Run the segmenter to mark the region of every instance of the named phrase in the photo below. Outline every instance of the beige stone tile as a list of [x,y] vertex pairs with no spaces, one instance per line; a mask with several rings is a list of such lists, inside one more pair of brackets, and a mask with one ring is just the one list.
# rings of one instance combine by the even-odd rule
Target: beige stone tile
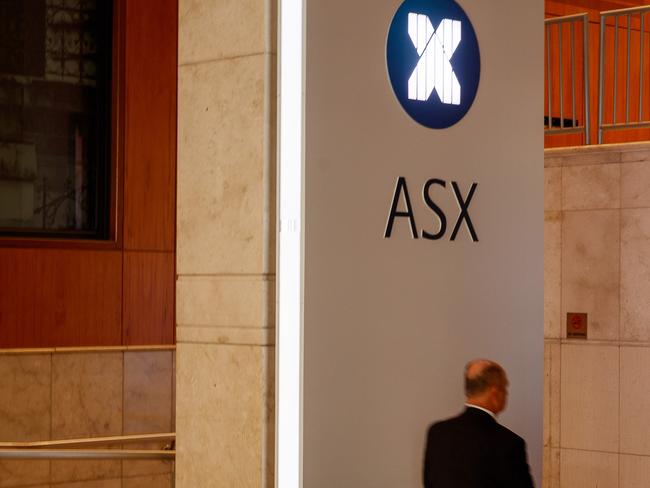
[[621,347],[621,370],[620,374],[621,388],[621,452],[631,454],[650,455],[650,374],[650,348],[644,347]]
[[558,211],[562,209],[562,168],[556,167],[552,167],[550,168],[544,168],[544,175],[545,180],[544,189],[544,211]]
[[275,260],[268,253],[271,230],[269,224],[269,174],[273,158],[269,150],[269,99],[266,95],[265,86],[270,76],[271,55],[260,55],[230,60],[180,67],[179,72],[179,114],[178,127],[177,274],[264,274],[271,269],[270,261]]
[[211,344],[220,344],[243,345],[263,346],[275,344],[275,328],[243,328],[211,327],[193,327],[179,326],[177,329],[177,342]]
[[179,0],[179,63],[184,64],[268,52],[275,48],[275,23],[271,9],[273,3],[266,0]]
[[560,447],[561,429],[561,348],[560,344],[552,344],[550,348],[551,367],[550,388],[550,392],[551,396],[550,401],[550,444],[552,448]]
[[566,344],[562,346],[561,389],[560,408],[561,416],[561,448],[589,449],[612,452],[617,452],[619,447],[619,351],[616,346],[603,346]]
[[124,478],[123,481],[122,488],[171,488],[171,475],[167,474],[160,474],[162,475],[157,475],[141,477]]
[[68,483],[84,482],[80,485],[85,486],[83,483],[89,483],[96,480],[109,480],[121,477],[122,473],[121,466],[121,461],[117,460],[53,460],[51,463],[51,482],[57,486],[61,483],[65,485]]
[[620,457],[620,484],[621,488],[647,488],[650,482],[650,457],[646,456],[625,455],[621,454]]
[[623,153],[630,153],[640,151],[647,151],[650,147],[647,141],[641,141],[637,142],[632,142],[618,143],[604,144],[600,146],[596,146],[597,148],[599,147],[603,149],[617,151]]
[[[124,434],[139,434],[172,432],[172,351],[162,351],[146,352],[124,352]],[[150,460],[142,461],[122,461],[122,475],[128,477],[170,472],[170,462]],[[166,443],[128,445],[134,449],[160,449]]]
[[625,163],[628,162],[646,162],[650,161],[650,148],[647,147],[643,148],[636,148],[636,150],[627,150],[623,149],[621,153],[621,161]]
[[172,405],[172,351],[155,351],[149,352],[142,351],[138,352],[124,352],[124,434],[133,434],[163,432],[170,432],[172,424],[171,415]]
[[545,446],[542,453],[542,488],[550,488],[551,459],[550,448]]
[[[171,461],[159,460],[134,460],[130,461],[122,461],[122,476],[136,478],[163,476],[172,472],[172,465]],[[161,449],[162,445],[159,443],[157,444],[135,444],[129,445],[129,448],[134,449]]]
[[177,411],[177,481],[179,487],[218,486],[265,486],[267,458],[272,458],[274,454],[268,452],[268,446],[273,443],[272,431],[267,425],[270,409],[271,388],[269,378],[273,370],[273,355],[268,348],[248,346],[219,346],[180,343],[177,347],[177,386],[178,390]]
[[561,378],[560,374],[561,358],[561,349],[559,343],[546,342],[544,349],[544,369],[545,373],[544,382],[544,419],[543,442],[545,447],[559,447],[560,431],[560,388]]
[[270,347],[266,349],[266,365],[265,370],[266,378],[265,431],[263,436],[266,440],[263,450],[263,458],[266,460],[262,476],[269,488],[274,486],[275,476],[275,442],[276,430],[275,425],[276,411],[275,407],[276,401],[275,370],[276,352],[275,347]]
[[177,323],[181,325],[202,326],[214,326],[244,328],[252,328],[273,327],[275,320],[275,279],[262,275],[258,277],[242,277],[180,276],[177,282]]
[[[24,355],[0,355],[0,417],[0,441],[33,441],[50,439],[50,397],[51,375],[51,354]],[[21,460],[2,460],[0,464],[0,488],[40,484],[49,482],[49,461]]]
[[619,210],[601,210],[599,211],[564,211],[562,230],[562,314],[563,324],[562,336],[566,337],[565,320],[567,312],[588,313],[589,339],[618,339],[619,333]]
[[173,376],[172,381],[172,430],[176,433],[176,353],[175,349],[172,353],[172,372]]
[[627,208],[650,207],[650,162],[640,162],[621,165],[621,204],[622,208]]
[[543,465],[542,484],[542,488],[559,488],[560,484],[560,449],[545,447],[543,451]]
[[581,146],[582,147],[571,148],[553,149],[544,151],[545,157],[552,161],[560,158],[562,166],[570,166],[594,164],[605,164],[620,163],[622,159],[620,147],[592,146],[587,147]]
[[0,463],[0,488],[12,488],[31,486],[38,488],[39,485],[46,485],[49,481],[49,461],[45,460],[2,460]]
[[[105,353],[63,353],[54,355],[52,365],[52,436],[56,439],[119,435],[122,433],[123,354],[119,352]],[[51,468],[52,483],[57,483],[84,480],[116,478],[121,476],[121,461],[99,461],[83,460],[81,461],[53,461]]]
[[45,440],[49,439],[50,431],[50,398],[51,376],[51,354],[0,355],[0,412],[0,441],[24,441]]
[[123,357],[122,352],[64,353],[53,355],[52,416],[52,436],[57,439],[96,436],[120,435],[122,431],[122,403]]
[[601,164],[599,165],[575,166],[562,168],[562,205],[564,210],[620,208],[620,164]]
[[618,454],[585,451],[581,451],[562,449],[561,455],[560,484],[561,488],[618,488]]
[[562,252],[562,212],[545,212],[544,229],[544,338],[561,338],[561,274]]
[[550,355],[551,357],[550,344],[545,342],[544,349],[544,391],[543,396],[544,400],[543,421],[543,445],[545,449],[544,454],[546,457],[546,448],[550,446],[550,417],[551,409],[550,404],[551,396],[550,392],[551,374],[551,362]]
[[[277,110],[278,96],[271,96],[269,103],[269,116],[267,120],[267,130],[268,134],[266,143],[267,147],[266,151],[268,155],[269,164],[265,166],[265,174],[264,178],[267,183],[267,197],[265,203],[265,208],[266,218],[263,220],[265,225],[264,230],[268,244],[266,262],[264,267],[275,280],[277,243],[276,241],[277,217],[276,213],[277,209],[277,143],[278,133],[277,126],[278,114]],[[278,70],[277,65],[278,57],[276,53],[269,57],[269,67],[270,75],[269,92],[272,94],[278,94],[277,77]],[[272,2],[274,6],[280,2]]]
[[563,161],[562,157],[554,156],[552,156],[545,154],[544,163],[544,167],[546,168],[561,167],[563,162]]
[[630,209],[621,211],[621,340],[650,340],[650,289],[650,238],[650,209]]

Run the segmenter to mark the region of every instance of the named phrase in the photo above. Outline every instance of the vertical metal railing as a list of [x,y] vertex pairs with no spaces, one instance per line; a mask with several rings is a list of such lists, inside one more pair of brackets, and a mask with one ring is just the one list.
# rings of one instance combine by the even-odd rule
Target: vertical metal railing
[[[545,120],[545,134],[555,134],[584,133],[585,144],[590,144],[589,76],[589,34],[588,13],[545,19],[546,55],[545,60],[547,79],[547,116]],[[582,91],[583,103],[582,120],[577,119],[576,106],[576,38],[581,39],[582,45],[582,66],[583,76]],[[564,57],[564,36],[565,26],[568,26],[569,36],[570,80],[565,80]],[[553,81],[553,40],[554,33],[558,41],[558,56],[559,86],[555,87]],[[571,91],[571,118],[567,120],[565,116],[565,91],[564,87],[566,81],[570,81]],[[554,113],[554,96],[556,89],[559,99],[558,112]],[[576,25],[582,25],[582,36],[577,28]]]
[[[600,46],[598,132],[598,143],[603,144],[603,135],[606,130],[619,129],[634,129],[650,127],[650,119],[644,118],[643,101],[644,82],[645,30],[645,19],[646,13],[650,12],[650,6],[644,6],[601,12],[600,17]],[[612,73],[611,89],[612,101],[612,116],[610,121],[604,121],[604,110],[606,91],[606,82],[605,75],[608,71]],[[606,54],[608,43],[606,32],[607,27],[611,27],[607,20],[613,18],[613,64],[609,65]],[[632,47],[633,43],[632,32],[636,30],[637,24],[639,32],[638,41],[639,63],[638,70],[632,70]],[[631,87],[632,77],[638,77],[638,108],[636,117],[631,116],[631,102],[632,98]],[[619,36],[622,28],[626,37],[625,70],[619,70]],[[619,78],[623,72],[626,78],[620,82],[623,88],[625,105],[624,117],[619,117]]]

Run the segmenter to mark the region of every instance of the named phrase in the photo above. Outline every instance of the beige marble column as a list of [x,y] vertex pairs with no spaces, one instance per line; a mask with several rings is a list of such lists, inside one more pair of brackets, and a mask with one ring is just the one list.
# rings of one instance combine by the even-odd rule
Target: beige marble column
[[273,0],[179,0],[177,280],[177,454],[176,477],[178,488],[241,487],[273,487],[274,454],[275,222],[275,6]]

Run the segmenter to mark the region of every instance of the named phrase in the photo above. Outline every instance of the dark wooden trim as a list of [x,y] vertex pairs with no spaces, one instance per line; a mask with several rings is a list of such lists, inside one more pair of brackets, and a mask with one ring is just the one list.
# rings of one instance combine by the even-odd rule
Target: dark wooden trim
[[22,237],[0,237],[0,248],[45,248],[64,249],[103,250],[121,250],[121,243],[111,240],[58,239],[54,238],[28,238]]
[[112,122],[111,173],[111,195],[110,228],[109,239],[114,242],[117,248],[122,248],[123,238],[123,203],[124,173],[125,105],[125,43],[125,0],[114,0],[113,33],[113,67]]
[[[175,291],[178,278],[177,267],[178,258],[177,260],[178,240],[177,232],[178,214],[178,112],[178,74],[175,79],[176,109],[176,116],[174,126],[175,139],[174,144],[174,173],[176,176],[174,188],[174,237],[173,241],[174,249],[173,278],[173,286]],[[178,73],[179,43],[179,21],[180,17],[179,4],[179,0],[176,0],[176,18],[174,36],[176,40],[175,65]],[[177,341],[176,336],[176,326],[177,306],[176,293],[174,293],[173,310],[172,343],[175,345]]]

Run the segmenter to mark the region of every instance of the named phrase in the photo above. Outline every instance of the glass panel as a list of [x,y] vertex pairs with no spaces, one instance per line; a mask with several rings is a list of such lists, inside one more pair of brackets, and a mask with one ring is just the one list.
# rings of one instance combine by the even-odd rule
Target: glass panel
[[108,237],[109,205],[112,13],[112,0],[0,0],[0,234],[88,238],[104,238]]

